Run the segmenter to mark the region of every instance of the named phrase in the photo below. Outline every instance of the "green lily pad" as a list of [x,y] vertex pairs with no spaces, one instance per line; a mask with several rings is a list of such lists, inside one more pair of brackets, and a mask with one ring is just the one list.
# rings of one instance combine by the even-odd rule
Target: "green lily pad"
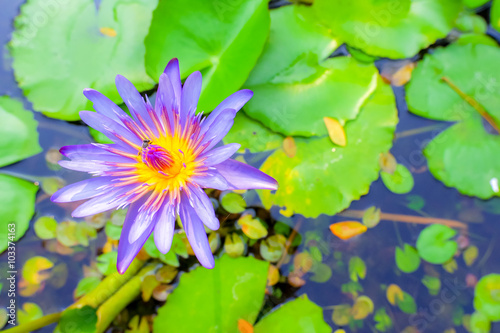
[[415,271],[419,268],[421,260],[417,251],[414,247],[408,244],[404,244],[404,249],[399,248],[401,247],[396,247],[395,254],[395,258],[397,267],[403,272],[407,273],[411,273]]
[[10,319],[6,309],[4,308],[0,308],[0,329],[4,328],[4,327],[7,323],[9,319]]
[[428,160],[429,169],[434,176],[448,186],[454,187],[462,193],[485,199],[495,196],[500,196],[500,136],[492,134],[486,132],[480,119],[470,119],[454,125],[441,133],[424,148],[424,153]]
[[413,297],[409,294],[405,292],[403,292],[403,298],[401,299],[397,299],[396,302],[400,310],[405,313],[409,314],[413,314],[417,312],[417,306]]
[[359,278],[364,279],[366,276],[366,272],[367,268],[365,263],[360,257],[354,256],[349,261],[348,267],[349,271],[349,274],[352,281],[357,282]]
[[[0,230],[0,253],[7,249],[9,242],[14,242],[20,239],[25,233],[29,227],[29,223],[34,212],[35,199],[38,188],[35,184],[18,178],[0,174],[0,203],[0,215],[4,221],[2,230]],[[16,224],[12,229],[9,224]]]
[[253,86],[270,82],[276,75],[285,70],[299,59],[310,53],[316,55],[320,61],[327,58],[341,43],[333,37],[327,28],[319,24],[314,12],[312,8],[307,6],[283,6],[270,11],[271,23],[269,36],[262,53],[244,85],[249,86]]
[[376,311],[374,315],[374,319],[376,323],[375,328],[381,332],[385,332],[391,328],[392,328],[393,324],[391,319],[384,308],[381,308]]
[[314,282],[320,283],[324,283],[328,281],[331,277],[333,273],[331,267],[326,264],[319,262],[315,262],[311,268],[310,272],[314,274],[308,279]]
[[222,206],[227,212],[231,213],[236,214],[240,213],[244,211],[246,207],[246,203],[243,197],[239,194],[232,192],[228,192],[223,194],[221,200],[220,198],[220,202]]
[[380,208],[374,207],[376,206],[372,206],[365,210],[365,211],[362,218],[362,223],[369,228],[372,228],[379,224],[380,220],[380,216],[381,212]]
[[388,173],[384,171],[381,171],[381,177],[383,181],[385,186],[392,192],[398,194],[403,194],[407,193],[411,191],[414,185],[414,180],[412,175],[410,171],[402,164],[398,164],[394,173]]
[[201,0],[195,0],[187,2],[182,0],[160,1],[153,15],[150,32],[145,41],[146,49],[146,70],[153,79],[157,80],[170,59],[176,57],[180,59],[181,78],[185,78],[193,71],[201,71],[203,75],[203,84],[198,109],[200,111],[211,111],[225,98],[242,86],[261,52],[269,32],[269,12],[267,8],[268,1],[262,0],[249,0],[226,2],[216,2]]
[[91,277],[86,277],[80,280],[75,290],[74,295],[75,298],[79,298],[84,295],[95,289],[99,284],[102,280],[98,277],[94,276],[89,276]]
[[473,245],[471,246],[469,246],[463,253],[463,258],[467,266],[471,266],[476,260],[479,254],[479,251],[477,247]]
[[20,325],[25,324],[29,322],[40,318],[43,316],[43,312],[41,308],[37,304],[29,302],[23,304],[22,309],[19,309],[18,314],[17,312],[19,326]]
[[442,78],[446,77],[463,92],[478,101],[496,120],[500,120],[500,110],[498,106],[500,102],[500,86],[497,82],[500,78],[500,68],[494,64],[500,56],[500,48],[486,45],[476,44],[458,45],[454,44],[444,48],[438,48],[431,54],[427,54],[412,73],[412,79],[407,86],[407,100],[410,111],[418,115],[428,118],[446,121],[459,121],[479,117],[478,112],[458,95]]
[[254,333],[280,332],[295,333],[311,332],[320,333],[324,332],[327,333],[331,332],[331,327],[324,321],[322,308],[310,301],[306,295],[301,295],[301,296],[292,301],[286,303],[280,306],[262,318],[254,327]]
[[479,312],[483,314],[491,321],[500,321],[500,274],[488,274],[480,279],[475,288],[474,297],[474,308]]
[[472,8],[476,8],[481,6],[487,3],[490,0],[463,0],[463,2],[467,7]]
[[422,279],[422,283],[426,286],[428,290],[430,295],[437,296],[441,288],[441,282],[439,278],[433,276],[425,275]]
[[21,15],[16,18],[10,49],[13,59],[13,66],[16,78],[28,99],[33,103],[34,110],[39,111],[50,117],[67,120],[79,120],[78,111],[90,109],[91,104],[81,93],[84,88],[95,88],[116,102],[121,101],[114,84],[116,74],[120,73],[133,82],[139,90],[147,90],[153,86],[153,82],[147,75],[143,64],[145,51],[143,41],[147,33],[153,10],[157,6],[158,0],[102,0],[97,10],[94,0],[73,0],[57,7],[46,5],[44,0],[30,0],[21,7]]
[[7,96],[0,96],[0,119],[3,119],[0,123],[0,133],[2,137],[0,144],[0,167],[14,163],[41,152],[42,150],[38,142],[37,122],[33,117],[32,113],[24,109],[22,103]]
[[37,236],[41,239],[47,240],[48,239],[52,239],[56,237],[57,221],[52,217],[46,216],[42,216],[35,221],[34,226],[34,230]]
[[416,247],[421,258],[433,264],[442,264],[450,260],[456,252],[458,246],[456,241],[450,239],[456,235],[456,231],[447,226],[438,224],[433,224],[421,231],[416,243]]
[[86,305],[81,308],[68,309],[64,311],[60,319],[58,327],[61,333],[96,333],[96,326],[98,319],[96,312],[96,309]]
[[254,97],[245,105],[245,113],[252,118],[257,119],[272,130],[285,135],[311,136],[328,134],[323,117],[333,117],[340,121],[343,121],[356,118],[362,105],[376,87],[376,68],[372,65],[362,64],[349,57],[342,57],[330,58],[318,64],[318,55],[309,53],[296,61],[293,65],[276,75],[269,81],[261,84],[244,86],[254,91]]
[[236,233],[231,233],[233,234],[229,234],[225,237],[224,248],[225,251],[230,257],[235,258],[239,257],[244,254],[245,248],[245,243],[244,243],[242,238]]
[[282,235],[278,234],[271,236],[264,240],[260,244],[260,254],[265,260],[273,263],[279,261],[283,254],[285,247],[286,241],[287,241],[286,237]]
[[344,127],[349,143],[344,147],[335,146],[328,137],[305,139],[296,137],[297,153],[293,158],[289,158],[282,149],[278,149],[268,157],[261,167],[262,171],[275,178],[280,185],[279,189],[273,193],[269,191],[257,191],[265,207],[269,209],[272,205],[285,206],[288,211],[302,214],[308,217],[315,217],[321,214],[332,215],[348,207],[350,203],[368,192],[370,184],[377,179],[380,168],[379,161],[380,153],[387,152],[391,147],[394,130],[398,119],[396,111],[393,93],[389,86],[379,83],[379,87],[363,108],[355,120],[347,122]]
[[393,58],[408,58],[413,56],[420,50],[434,43],[437,39],[445,37],[451,30],[462,7],[461,1],[451,0],[437,0],[433,1],[421,0],[378,1],[374,0],[341,0],[337,1],[323,0],[315,0],[313,6],[321,21],[348,44],[372,55]]
[[98,269],[102,274],[106,276],[111,274],[117,271],[116,265],[117,263],[117,253],[116,251],[112,251],[99,255],[97,258],[97,264],[96,264]]
[[233,126],[223,140],[226,143],[238,143],[241,145],[239,152],[244,153],[246,149],[253,153],[271,150],[273,150],[281,146],[283,142],[284,136],[274,132],[264,126],[259,122],[248,117],[243,111],[239,111],[235,117]]
[[492,27],[498,31],[500,32],[500,1],[498,0],[493,0],[492,3],[490,15],[490,19]]
[[246,214],[239,218],[237,222],[240,227],[245,235],[251,239],[255,239],[254,240],[266,237],[268,233],[267,229],[260,218],[253,218],[250,214]]
[[250,257],[241,257],[233,259],[228,256],[223,256],[215,261],[215,268],[211,270],[199,267],[181,276],[179,284],[169,297],[167,301],[158,311],[158,315],[154,320],[153,332],[238,332],[238,319],[244,319],[253,325],[255,321],[263,303],[266,285],[269,263]]
[[491,323],[490,321],[483,313],[479,312],[475,312],[471,315],[470,320],[470,326],[471,332],[476,333],[490,333],[491,331]]

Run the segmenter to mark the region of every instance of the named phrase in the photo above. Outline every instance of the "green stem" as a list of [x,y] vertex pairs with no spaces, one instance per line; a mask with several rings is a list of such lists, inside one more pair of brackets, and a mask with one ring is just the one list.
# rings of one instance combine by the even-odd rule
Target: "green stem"
[[447,77],[442,77],[441,80],[448,84],[452,90],[453,90],[463,99],[477,111],[495,130],[500,135],[500,126],[495,122],[494,118],[490,116],[486,109],[478,102],[472,97],[466,94]]
[[437,125],[432,125],[413,129],[395,133],[395,140],[406,137],[423,133],[443,128],[446,125],[442,124],[435,124]]
[[148,265],[142,269],[139,273],[132,278],[115,293],[104,302],[99,308],[97,312],[98,320],[96,326],[96,333],[100,333],[104,332],[118,314],[131,302],[140,294],[142,282],[145,276],[150,275],[155,267],[155,265]]
[[58,312],[60,313],[55,313],[44,316],[40,318],[21,325],[16,326],[11,328],[1,332],[3,333],[21,333],[32,332],[49,325],[56,322],[61,318],[62,312]]
[[35,183],[39,184],[45,177],[41,176],[36,176],[23,174],[7,170],[2,170],[0,173],[1,174],[10,176],[22,179]]

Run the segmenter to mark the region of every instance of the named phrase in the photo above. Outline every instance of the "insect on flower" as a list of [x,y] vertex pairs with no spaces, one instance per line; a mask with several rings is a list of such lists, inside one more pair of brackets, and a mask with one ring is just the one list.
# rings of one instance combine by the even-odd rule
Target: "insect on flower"
[[219,229],[219,223],[210,200],[202,188],[211,188],[222,190],[255,189],[277,189],[277,183],[273,178],[246,164],[230,159],[241,145],[234,143],[216,147],[232,126],[237,112],[254,94],[249,90],[241,90],[228,97],[206,117],[196,111],[202,83],[201,72],[194,72],[181,84],[179,67],[177,59],[172,59],[160,77],[154,108],[148,99],[144,99],[130,82],[119,74],[116,78],[116,85],[120,95],[130,111],[131,117],[105,96],[92,89],[85,89],[84,94],[93,104],[96,112],[80,111],[81,119],[90,126],[106,135],[114,144],[90,144],[61,147],[61,153],[70,159],[58,162],[65,168],[91,173],[95,177],[69,185],[58,191],[52,197],[53,202],[69,202],[89,199],[72,212],[73,217],[83,217],[113,209],[128,208],[119,243],[117,267],[120,273],[124,273],[152,232],[157,249],[166,254],[171,246],[176,216],[180,217],[184,230],[196,256],[203,266],[213,269],[214,263],[204,226],[214,230]]

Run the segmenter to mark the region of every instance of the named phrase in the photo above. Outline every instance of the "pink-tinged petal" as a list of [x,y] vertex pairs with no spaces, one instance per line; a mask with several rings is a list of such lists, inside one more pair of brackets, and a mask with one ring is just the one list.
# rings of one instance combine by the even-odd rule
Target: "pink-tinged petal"
[[175,214],[174,207],[166,202],[160,210],[158,220],[154,230],[154,238],[155,244],[158,249],[161,253],[166,254],[170,250],[173,238],[175,227]]
[[202,124],[201,133],[204,133],[204,137],[201,144],[209,143],[208,144],[204,151],[208,151],[223,139],[229,131],[232,126],[234,122],[234,118],[236,114],[236,111],[232,109],[225,109],[218,115],[214,122],[211,126],[207,128],[205,124]]
[[222,163],[214,166],[218,171],[228,182],[230,190],[249,189],[262,189],[275,190],[278,188],[278,184],[276,180],[259,170],[246,164],[230,159],[229,159]]
[[143,98],[132,83],[127,79],[120,75],[116,75],[115,81],[118,92],[135,120],[140,123],[141,118],[149,128],[154,128],[154,123],[147,111],[146,104]]
[[202,154],[199,158],[201,161],[204,157],[203,164],[206,166],[212,166],[223,162],[231,157],[241,146],[240,144],[236,143],[231,143],[211,150],[207,152]]
[[229,187],[229,185],[225,178],[216,170],[207,170],[204,175],[192,176],[190,179],[192,182],[198,185],[202,188],[211,188],[219,190],[227,190]]
[[111,182],[114,177],[95,177],[71,184],[60,189],[53,194],[51,198],[52,202],[69,202],[87,199],[101,194],[105,191],[101,188],[111,184]]
[[182,124],[184,124],[185,120],[191,118],[195,113],[200,95],[201,91],[202,83],[202,77],[201,73],[197,71],[193,73],[187,78],[185,82],[182,90],[181,105],[181,114]]
[[237,112],[252,98],[253,94],[252,90],[244,89],[234,93],[228,97],[216,107],[204,121],[204,125],[209,127],[213,124],[215,119],[223,110],[228,109],[233,109]]
[[133,225],[136,221],[140,209],[147,200],[147,196],[143,196],[142,198],[131,204],[126,215],[118,246],[118,251],[117,268],[119,273],[123,274],[127,269],[151,234],[155,227],[156,221],[153,221],[141,234],[137,236],[134,242],[129,242],[131,230]]
[[103,161],[89,160],[78,160],[74,161],[62,160],[57,163],[61,166],[67,169],[83,172],[89,172],[93,173],[112,170],[116,168],[115,166],[107,164]]
[[211,269],[215,266],[214,260],[205,230],[202,222],[194,210],[189,203],[186,195],[183,191],[181,195],[181,201],[179,211],[180,218],[190,244],[197,258],[202,265],[207,268]]
[[130,118],[124,111],[108,98],[99,92],[93,89],[84,89],[83,93],[87,99],[93,102],[94,109],[99,113],[117,122],[118,123],[123,124],[122,120],[125,119]]
[[[174,129],[174,124],[173,111],[176,105],[179,105],[175,100],[175,94],[171,83],[168,77],[165,73],[162,73],[159,80],[159,84],[156,97],[155,108],[156,113],[159,119],[167,119],[170,125],[169,130],[171,134]],[[164,128],[166,128],[168,124],[163,124]]]
[[181,83],[179,63],[178,58],[174,58],[170,60],[165,69],[164,72],[168,77],[171,83],[173,90],[175,98],[175,110],[180,112],[181,94],[182,88]]
[[83,217],[92,215],[110,210],[116,208],[127,201],[121,196],[125,193],[135,188],[137,185],[127,185],[129,186],[120,187],[116,189],[112,189],[106,192],[87,201],[81,205],[76,208],[72,213],[72,217]]
[[207,195],[200,187],[193,185],[188,185],[189,191],[188,197],[191,205],[200,219],[206,226],[212,230],[216,230],[220,227],[220,223],[218,219],[215,215],[214,209],[212,203]]
[[[109,152],[99,147],[92,144],[85,144],[81,145],[75,145],[65,146],[60,149],[61,154],[71,159],[76,161],[81,160],[91,160],[112,162],[125,163],[132,163],[136,162],[136,160],[126,157]],[[119,147],[115,145],[111,145],[111,146]]]
[[102,133],[111,140],[128,152],[132,149],[133,152],[134,150],[133,146],[131,148],[129,143],[134,144],[138,146],[142,146],[142,139],[138,137],[127,129],[109,118],[97,113],[89,111],[80,111],[79,114],[82,120],[88,125]]

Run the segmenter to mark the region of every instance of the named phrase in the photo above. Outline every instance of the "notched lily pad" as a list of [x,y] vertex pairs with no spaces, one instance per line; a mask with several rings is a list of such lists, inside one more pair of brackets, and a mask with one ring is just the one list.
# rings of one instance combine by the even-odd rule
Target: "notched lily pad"
[[[139,90],[147,90],[153,86],[153,82],[147,75],[143,65],[145,50],[143,41],[147,33],[153,10],[157,6],[158,0],[103,0],[97,10],[94,0],[77,0],[67,1],[56,8],[50,5],[45,5],[46,0],[30,0],[21,7],[21,15],[16,18],[14,31],[10,45],[15,75],[20,87],[33,105],[34,110],[39,111],[50,117],[67,120],[79,120],[78,111],[91,109],[91,104],[81,93],[84,88],[95,88],[116,102],[121,101],[114,84],[115,76],[119,73],[133,82]],[[103,34],[100,28],[112,28],[116,33],[115,37]],[[39,26],[37,24],[42,18],[45,23]],[[43,8],[52,11],[48,15]]]
[[456,231],[447,226],[438,224],[434,224],[425,228],[420,234],[416,243],[416,247],[421,258],[433,264],[443,264],[450,260],[456,252],[458,247],[457,242],[451,239],[456,235]]

